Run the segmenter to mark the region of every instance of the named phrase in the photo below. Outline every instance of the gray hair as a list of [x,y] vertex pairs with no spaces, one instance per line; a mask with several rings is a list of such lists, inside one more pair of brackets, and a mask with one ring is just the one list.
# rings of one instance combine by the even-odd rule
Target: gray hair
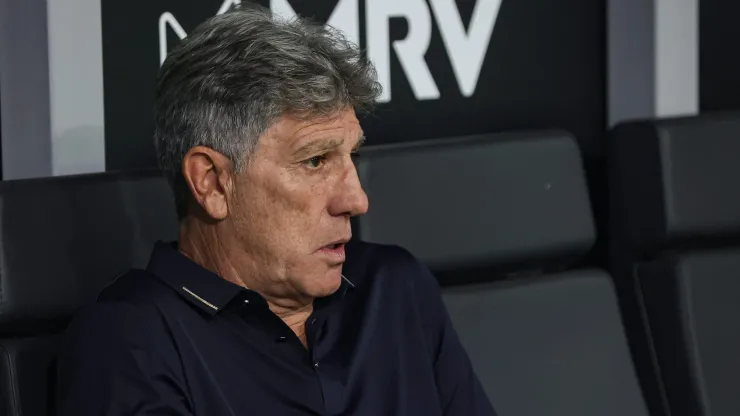
[[159,164],[173,186],[179,217],[186,216],[190,193],[182,175],[182,160],[191,148],[202,144],[227,156],[233,162],[237,172],[241,172],[256,147],[258,138],[282,116],[288,114],[303,118],[331,116],[350,106],[358,110],[369,110],[381,92],[374,67],[363,57],[358,48],[335,29],[298,18],[287,20],[272,15],[268,9],[251,4],[239,7],[203,22],[170,53],[160,69],[156,85],[154,118],[155,124],[154,141]]

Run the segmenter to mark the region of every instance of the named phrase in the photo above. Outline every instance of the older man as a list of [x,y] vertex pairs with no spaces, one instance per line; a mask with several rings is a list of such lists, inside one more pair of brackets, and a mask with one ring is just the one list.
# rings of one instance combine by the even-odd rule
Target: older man
[[493,415],[492,409],[449,320],[435,278],[407,252],[397,247],[351,242],[350,217],[365,213],[369,203],[360,185],[352,158],[364,139],[355,111],[369,107],[380,92],[373,70],[353,46],[332,30],[300,20],[280,21],[265,10],[251,5],[208,20],[192,33],[170,55],[161,69],[156,90],[155,142],[160,164],[173,185],[180,222],[179,244],[157,244],[147,269],[130,271],[106,289],[95,304],[83,309],[70,328],[58,365],[60,415],[374,415]]

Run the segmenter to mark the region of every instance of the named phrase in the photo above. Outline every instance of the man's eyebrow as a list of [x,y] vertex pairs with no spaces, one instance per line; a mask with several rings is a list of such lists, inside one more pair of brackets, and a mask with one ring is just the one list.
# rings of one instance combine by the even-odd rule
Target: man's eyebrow
[[298,148],[293,154],[294,156],[301,157],[307,157],[311,155],[328,152],[333,150],[339,147],[343,144],[343,140],[337,139],[318,139],[309,142]]

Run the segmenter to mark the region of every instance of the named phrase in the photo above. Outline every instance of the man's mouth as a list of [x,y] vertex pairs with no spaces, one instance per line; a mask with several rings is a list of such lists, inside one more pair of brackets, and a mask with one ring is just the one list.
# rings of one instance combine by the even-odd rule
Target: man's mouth
[[328,257],[332,263],[339,264],[345,262],[345,246],[349,239],[341,239],[333,242],[322,247],[319,251],[321,253]]
[[331,250],[340,248],[344,246],[350,240],[349,236],[348,238],[340,238],[331,242],[328,244],[322,247],[322,249],[331,249]]

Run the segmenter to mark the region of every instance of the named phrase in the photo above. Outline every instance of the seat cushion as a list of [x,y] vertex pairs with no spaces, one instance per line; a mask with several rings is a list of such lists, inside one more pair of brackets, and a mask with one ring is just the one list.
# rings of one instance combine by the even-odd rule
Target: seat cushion
[[591,270],[575,272],[518,281],[491,283],[445,289],[445,301],[456,329],[493,404],[501,415],[514,416],[546,415],[551,416],[648,416],[630,357],[611,279],[606,273]]
[[0,339],[0,416],[47,416],[53,414],[54,406],[55,358],[59,340],[59,336],[37,336],[39,337],[8,339]]
[[644,305],[649,321],[654,345],[660,365],[660,369],[673,416],[728,416],[740,414],[740,397],[738,390],[740,379],[740,250],[735,248],[670,256],[639,266],[638,273]]

